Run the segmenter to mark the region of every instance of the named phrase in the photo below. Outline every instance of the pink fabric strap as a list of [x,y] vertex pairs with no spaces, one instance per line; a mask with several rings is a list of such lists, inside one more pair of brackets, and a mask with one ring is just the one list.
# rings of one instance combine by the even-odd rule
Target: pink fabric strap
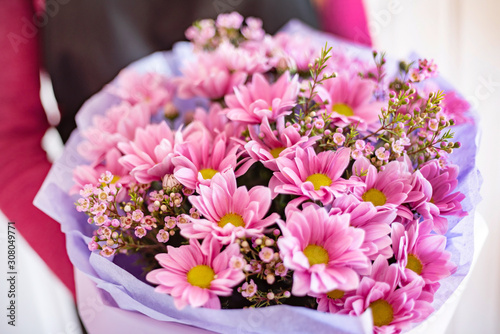
[[319,1],[318,10],[318,14],[320,18],[323,30],[357,43],[372,47],[372,40],[368,28],[367,17],[363,3],[363,0],[324,0]]
[[38,35],[32,24],[34,12],[32,0],[0,0],[0,108],[2,118],[0,122],[0,150],[1,154],[0,187],[0,208],[10,221],[14,221],[17,229],[48,266],[75,295],[73,267],[66,253],[65,238],[58,223],[33,206],[32,202],[50,167],[45,151],[41,148],[41,140],[49,125],[39,97],[40,86],[39,75],[40,73]]

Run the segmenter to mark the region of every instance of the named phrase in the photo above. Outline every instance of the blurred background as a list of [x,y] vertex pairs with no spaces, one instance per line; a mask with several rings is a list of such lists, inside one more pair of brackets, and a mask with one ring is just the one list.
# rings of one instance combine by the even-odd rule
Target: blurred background
[[[445,333],[500,333],[500,242],[500,221],[499,190],[500,151],[497,138],[500,121],[500,114],[497,110],[500,105],[500,46],[497,35],[500,31],[500,3],[493,0],[364,0],[369,30],[375,49],[386,52],[392,57],[404,58],[412,52],[434,59],[440,67],[441,74],[459,90],[479,113],[481,134],[477,163],[484,179],[481,192],[483,199],[477,210],[486,222],[488,235],[450,322]],[[71,294],[18,233],[17,239],[19,273],[18,290],[18,326],[14,330],[2,321],[0,325],[0,333],[42,333],[53,334],[82,332]],[[42,101],[51,122],[58,122],[58,105],[54,97],[50,80],[46,74],[42,74]],[[43,144],[52,160],[62,152],[63,144],[56,130],[52,128],[45,136]],[[0,245],[6,245],[6,218],[0,214]],[[2,266],[6,261],[6,254],[2,251],[0,255]],[[0,291],[6,291],[6,282],[1,280]],[[485,233],[486,229],[482,228],[481,233]]]
[[386,51],[393,56],[403,57],[412,51],[429,58],[433,58],[440,67],[441,74],[461,92],[478,112],[480,117],[480,143],[477,164],[484,180],[481,191],[482,201],[477,209],[486,222],[489,233],[448,329],[446,333],[500,333],[500,232],[499,179],[500,163],[500,149],[498,145],[500,118],[500,42],[496,36],[500,30],[500,2],[493,0],[443,0],[439,1],[421,0],[417,1],[383,0],[366,0],[369,21],[369,25],[375,48]]

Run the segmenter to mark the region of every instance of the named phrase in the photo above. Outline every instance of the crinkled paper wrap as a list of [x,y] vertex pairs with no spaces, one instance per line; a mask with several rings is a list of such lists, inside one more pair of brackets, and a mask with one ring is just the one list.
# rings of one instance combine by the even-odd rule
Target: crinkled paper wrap
[[[301,307],[282,305],[256,309],[220,310],[186,308],[181,311],[177,310],[170,295],[154,293],[154,288],[140,280],[108,259],[89,251],[87,245],[92,234],[92,227],[87,223],[85,215],[76,211],[74,205],[77,197],[69,197],[68,192],[72,185],[72,171],[77,165],[88,163],[85,159],[77,153],[76,147],[82,139],[79,130],[75,130],[66,145],[63,155],[53,165],[35,200],[35,205],[54,219],[61,223],[62,231],[66,234],[68,254],[74,266],[96,283],[99,288],[105,291],[111,305],[122,309],[141,313],[153,319],[165,322],[165,330],[168,330],[169,323],[176,322],[223,333],[290,333],[372,333],[372,322],[370,312],[366,312],[360,317],[344,316],[324,313]],[[466,198],[462,203],[469,215],[461,219],[451,217],[449,226],[447,250],[452,253],[452,261],[458,265],[456,273],[441,282],[441,287],[436,294],[433,305],[437,310],[457,288],[469,271],[473,256],[473,238],[474,210],[480,199],[479,193],[481,178],[475,164],[477,129],[477,124],[466,124],[455,128],[457,138],[462,144],[462,148],[456,150],[452,156],[452,161],[460,166],[459,184],[458,190],[465,194]],[[153,71],[167,75],[178,75],[181,62],[191,56],[190,44],[181,42],[176,45],[172,51],[155,53],[129,66],[141,72]],[[328,41],[329,46],[342,50],[351,56],[372,61],[371,50],[350,44],[334,37],[313,30],[297,21],[292,21],[285,26],[284,31],[303,34],[323,44]],[[120,99],[102,90],[85,103],[77,115],[77,123],[80,130],[89,126],[93,115],[102,113],[109,107],[117,103]],[[389,60],[387,68],[396,70],[397,63]],[[452,88],[446,82],[439,80],[441,87],[446,89]],[[142,324],[147,329],[148,317],[143,317]],[[476,114],[470,115],[477,120]]]

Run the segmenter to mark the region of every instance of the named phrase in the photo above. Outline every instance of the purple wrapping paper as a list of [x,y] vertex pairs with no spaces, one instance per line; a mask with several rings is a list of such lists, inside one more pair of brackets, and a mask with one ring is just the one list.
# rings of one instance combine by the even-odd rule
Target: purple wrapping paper
[[[86,220],[86,216],[76,211],[73,204],[79,196],[69,197],[68,192],[72,185],[72,171],[77,165],[86,163],[85,159],[77,153],[76,146],[82,140],[78,128],[73,133],[65,148],[64,153],[54,164],[34,201],[35,205],[54,219],[61,223],[61,227],[67,238],[67,250],[72,263],[103,291],[105,302],[108,306],[141,313],[149,317],[141,317],[142,327],[177,332],[170,322],[181,323],[222,333],[333,333],[372,333],[371,312],[366,312],[360,317],[354,317],[323,313],[306,308],[283,305],[257,309],[224,310],[196,309],[188,307],[181,311],[177,310],[170,296],[156,293],[153,288],[117,265],[111,260],[90,252],[87,247],[93,228]],[[458,265],[458,271],[441,282],[441,287],[436,294],[433,306],[438,309],[457,287],[469,271],[473,256],[473,227],[474,209],[480,200],[479,194],[481,178],[475,165],[477,128],[477,123],[455,127],[456,137],[463,145],[451,155],[452,161],[460,166],[459,185],[458,190],[465,194],[466,198],[462,203],[469,215],[461,219],[451,217],[449,226],[447,250],[452,251],[452,261]],[[179,75],[180,62],[191,56],[190,44],[181,42],[176,45],[172,51],[155,53],[128,66],[142,72],[153,71],[167,75]],[[292,21],[284,27],[285,31],[305,34],[322,45],[326,42],[335,49],[341,49],[349,55],[368,60],[372,59],[371,50],[350,44],[332,36],[315,31],[299,22]],[[110,106],[116,104],[120,99],[102,90],[86,102],[77,115],[77,123],[80,130],[89,126],[93,115],[102,113]],[[192,101],[177,101],[179,109],[190,108]],[[114,322],[112,317],[94,317],[92,321]],[[438,78],[439,85],[446,90],[452,87],[443,80]],[[195,333],[206,332],[187,327],[183,333]],[[388,70],[397,68],[397,64],[389,59]],[[127,330],[127,324],[120,321],[120,326]],[[136,317],[130,317],[130,322],[138,321]],[[165,326],[159,326],[157,321],[164,322]],[[91,328],[100,328],[94,322]],[[470,115],[477,119],[476,114]]]

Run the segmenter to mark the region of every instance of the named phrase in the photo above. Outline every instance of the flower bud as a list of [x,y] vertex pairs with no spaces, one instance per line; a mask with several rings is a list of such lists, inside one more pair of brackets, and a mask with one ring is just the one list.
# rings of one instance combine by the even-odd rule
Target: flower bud
[[163,179],[162,185],[164,189],[170,189],[176,187],[180,185],[180,182],[175,178],[173,174],[168,174],[164,176]]

